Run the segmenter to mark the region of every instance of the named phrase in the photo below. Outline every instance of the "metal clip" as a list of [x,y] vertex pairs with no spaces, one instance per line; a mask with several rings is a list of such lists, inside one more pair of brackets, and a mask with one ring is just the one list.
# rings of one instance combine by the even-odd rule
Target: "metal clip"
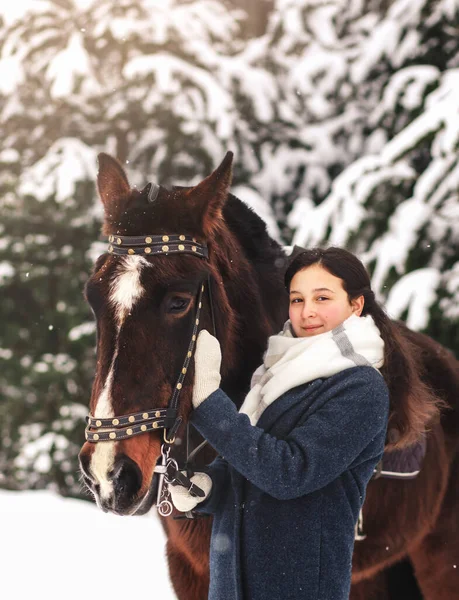
[[166,476],[166,472],[167,472],[170,448],[163,444],[161,448],[161,454],[162,456],[161,463],[155,467],[154,472],[159,473],[160,477],[159,478],[157,500],[157,509],[160,515],[164,517],[168,516],[173,512],[173,507],[170,498]]

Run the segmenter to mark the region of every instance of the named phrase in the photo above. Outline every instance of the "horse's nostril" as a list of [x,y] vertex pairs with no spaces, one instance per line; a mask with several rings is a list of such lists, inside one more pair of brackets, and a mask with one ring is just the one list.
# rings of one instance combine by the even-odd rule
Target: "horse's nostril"
[[114,466],[112,478],[114,487],[116,504],[120,507],[129,506],[133,499],[137,494],[141,487],[142,483],[142,474],[140,469],[134,461],[125,455],[122,455],[117,458]]

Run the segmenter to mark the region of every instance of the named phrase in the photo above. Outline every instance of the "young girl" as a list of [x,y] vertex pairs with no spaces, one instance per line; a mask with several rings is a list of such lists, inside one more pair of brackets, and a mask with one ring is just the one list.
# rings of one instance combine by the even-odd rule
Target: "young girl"
[[285,282],[290,295],[289,319],[280,333],[269,338],[263,364],[253,375],[251,389],[239,411],[219,387],[221,354],[218,341],[206,331],[200,332],[196,349],[192,423],[220,455],[209,467],[208,474],[198,473],[191,479],[207,493],[202,503],[181,486],[171,486],[172,499],[177,509],[183,511],[194,509],[214,515],[210,553],[210,600],[344,600],[349,598],[355,527],[365,496],[366,487],[384,450],[389,410],[388,388],[379,370],[384,363],[385,343],[393,345],[393,340],[382,339],[390,333],[389,319],[375,301],[367,271],[357,258],[342,248],[306,250],[293,259],[285,275]]

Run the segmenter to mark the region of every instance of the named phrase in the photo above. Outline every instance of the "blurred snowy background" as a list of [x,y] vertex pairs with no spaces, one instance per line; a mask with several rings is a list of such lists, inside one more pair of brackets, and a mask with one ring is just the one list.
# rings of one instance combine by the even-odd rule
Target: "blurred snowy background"
[[[112,514],[104,514],[94,505],[78,500],[61,497],[48,491],[15,492],[0,490],[0,511],[2,515],[2,543],[1,553],[3,597],[7,597],[11,600],[80,600],[86,597],[102,598],[108,597],[112,600],[124,600],[138,597],[171,600],[176,598],[170,583],[164,549],[165,537],[156,514],[143,517],[120,518]],[[89,554],[94,547],[104,550],[93,554],[98,559],[96,564],[91,563]],[[122,570],[117,555],[122,552],[122,547],[126,549],[122,555]]]
[[459,0],[53,0],[17,0],[0,4],[0,485],[10,490],[43,490],[83,500],[77,469],[77,453],[83,441],[84,422],[94,368],[95,327],[81,293],[93,261],[103,247],[99,239],[101,211],[95,195],[96,157],[101,150],[117,156],[126,166],[132,186],[149,182],[192,184],[210,173],[229,149],[235,152],[234,193],[257,210],[275,238],[286,245],[340,244],[357,253],[369,267],[376,292],[393,317],[405,320],[411,328],[427,332],[455,352],[459,352]]

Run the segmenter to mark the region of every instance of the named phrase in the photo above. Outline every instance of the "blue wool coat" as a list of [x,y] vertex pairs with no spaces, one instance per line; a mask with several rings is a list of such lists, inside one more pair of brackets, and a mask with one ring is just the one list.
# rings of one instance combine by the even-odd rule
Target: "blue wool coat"
[[193,412],[191,422],[221,455],[208,467],[213,484],[210,496],[196,509],[213,515],[210,555],[210,600],[347,600],[350,592],[351,564],[355,526],[365,495],[366,486],[383,452],[389,411],[388,391],[382,376],[371,367],[354,367],[325,379],[318,379],[290,390],[281,396],[264,411],[256,426],[252,426],[247,415],[238,412],[234,404],[220,389],[213,393]]

